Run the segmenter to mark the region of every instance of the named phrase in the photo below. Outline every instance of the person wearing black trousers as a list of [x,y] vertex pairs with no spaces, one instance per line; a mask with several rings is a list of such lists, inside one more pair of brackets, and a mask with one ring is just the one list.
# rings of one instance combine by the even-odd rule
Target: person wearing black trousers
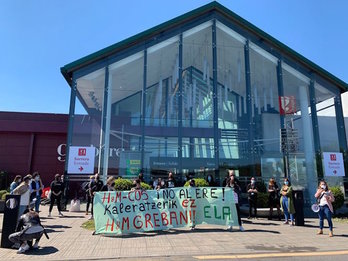
[[92,202],[91,201],[91,195],[90,191],[91,185],[94,181],[94,175],[93,175],[91,176],[90,177],[90,181],[86,184],[85,188],[87,201],[86,208],[85,216],[86,215],[88,215],[89,207],[90,206]]
[[250,219],[252,216],[252,207],[254,210],[254,217],[257,218],[257,197],[258,191],[256,185],[256,181],[254,177],[251,178],[251,183],[249,183],[247,187],[249,206],[249,215],[248,219]]
[[[244,231],[244,228],[243,228],[241,219],[239,202],[240,200],[241,189],[236,180],[235,177],[233,170],[231,170],[230,173],[228,182],[226,186],[226,187],[230,187],[233,188],[234,197],[235,201],[236,209],[238,218],[238,222],[240,231]],[[227,229],[232,231],[232,226],[231,226]]]
[[94,182],[91,182],[90,184],[90,188],[91,204],[92,202],[91,209],[91,217],[88,219],[92,220],[93,218],[93,202],[95,193],[101,191],[102,188],[104,184],[103,183],[100,179],[99,174],[100,173],[96,173]]
[[64,187],[63,183],[61,180],[60,174],[56,174],[55,176],[55,180],[51,183],[50,187],[51,189],[50,204],[48,217],[51,217],[51,212],[55,201],[57,202],[57,206],[60,218],[61,217],[64,215],[61,212],[61,198],[63,193]]

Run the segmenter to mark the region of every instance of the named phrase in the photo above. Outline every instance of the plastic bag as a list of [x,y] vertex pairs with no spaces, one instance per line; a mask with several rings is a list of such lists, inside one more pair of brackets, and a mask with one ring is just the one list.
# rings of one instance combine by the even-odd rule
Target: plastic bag
[[75,199],[71,200],[71,202],[69,212],[79,212],[80,210],[80,200],[76,199]]

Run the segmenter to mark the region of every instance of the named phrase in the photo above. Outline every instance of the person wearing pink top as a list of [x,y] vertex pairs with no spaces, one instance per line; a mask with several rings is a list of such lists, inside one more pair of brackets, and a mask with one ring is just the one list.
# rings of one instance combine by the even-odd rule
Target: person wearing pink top
[[322,180],[319,184],[317,191],[315,194],[315,196],[318,202],[320,208],[319,213],[319,231],[316,233],[319,235],[323,234],[324,220],[324,215],[328,221],[329,229],[329,236],[333,238],[333,226],[331,216],[333,212],[333,208],[332,203],[335,199],[332,193],[329,189],[327,184],[326,181]]

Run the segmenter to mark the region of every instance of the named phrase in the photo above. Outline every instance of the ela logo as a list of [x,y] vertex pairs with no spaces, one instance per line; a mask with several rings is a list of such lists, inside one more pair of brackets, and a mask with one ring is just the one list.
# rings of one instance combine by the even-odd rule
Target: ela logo
[[330,160],[332,161],[336,161],[336,154],[330,154]]
[[86,156],[86,149],[84,148],[79,148],[78,151],[78,156]]

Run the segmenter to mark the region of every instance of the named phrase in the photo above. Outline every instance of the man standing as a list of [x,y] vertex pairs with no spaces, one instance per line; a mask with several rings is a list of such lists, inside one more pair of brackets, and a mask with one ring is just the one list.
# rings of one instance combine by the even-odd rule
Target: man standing
[[257,217],[257,197],[258,191],[256,187],[256,181],[254,177],[252,177],[250,182],[247,187],[248,196],[249,206],[249,215],[248,219],[250,219],[252,216],[252,208],[254,208],[254,214],[256,219]]
[[92,204],[91,209],[91,217],[88,219],[92,220],[93,218],[93,205],[94,197],[95,193],[101,191],[103,186],[103,182],[100,180],[99,173],[97,173],[96,172],[94,181],[91,181],[90,186],[90,190],[89,188],[91,199]]

